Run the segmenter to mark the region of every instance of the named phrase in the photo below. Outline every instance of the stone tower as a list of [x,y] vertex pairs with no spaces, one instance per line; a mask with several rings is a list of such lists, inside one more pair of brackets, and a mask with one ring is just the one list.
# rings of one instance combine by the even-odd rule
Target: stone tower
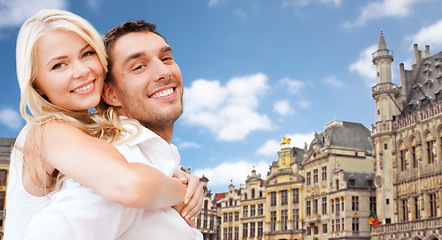
[[389,223],[393,221],[394,213],[393,209],[394,205],[393,178],[393,166],[394,164],[391,156],[395,155],[395,134],[393,126],[393,116],[399,115],[400,111],[396,104],[398,93],[398,89],[396,84],[392,83],[392,77],[391,64],[394,60],[392,51],[387,49],[386,44],[382,30],[380,36],[379,43],[377,51],[372,54],[372,60],[376,67],[377,80],[376,84],[372,89],[372,95],[375,101],[376,111],[376,122],[372,127],[373,148],[375,160],[375,171],[376,173],[375,182],[377,189],[377,215],[380,222],[385,223]]

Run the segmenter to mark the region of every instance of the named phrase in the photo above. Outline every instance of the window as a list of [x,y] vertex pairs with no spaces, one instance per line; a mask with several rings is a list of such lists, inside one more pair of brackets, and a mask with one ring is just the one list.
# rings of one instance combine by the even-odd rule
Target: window
[[234,239],[236,240],[239,239],[239,227],[235,227]]
[[341,211],[344,211],[344,205],[345,201],[343,198],[341,201]]
[[224,227],[223,230],[223,239],[227,239],[227,227]]
[[307,201],[306,204],[306,215],[309,216],[311,215],[311,201]]
[[248,217],[248,206],[246,205],[244,206],[243,207],[243,217]]
[[250,225],[250,237],[255,237],[255,222],[251,222]]
[[402,199],[401,202],[401,211],[402,209],[401,220],[404,221],[408,221],[408,199]]
[[323,234],[326,234],[328,231],[327,224],[323,224],[322,226]]
[[272,192],[270,193],[271,199],[271,206],[275,206],[277,202],[276,192]]
[[340,231],[340,219],[336,219],[336,231]]
[[327,214],[327,197],[323,197],[322,200],[322,214]]
[[231,240],[233,236],[232,235],[232,227],[229,227],[228,230],[228,239]]
[[207,218],[204,218],[203,223],[203,229],[207,229]]
[[276,230],[276,211],[271,211],[271,215],[270,219],[271,223],[271,230],[272,232]]
[[214,229],[214,215],[211,215],[210,218],[209,227],[210,229]]
[[313,214],[316,215],[318,214],[318,199],[314,199],[313,202]]
[[263,222],[258,222],[257,225],[257,237],[262,237],[263,235]]
[[287,205],[288,201],[288,191],[286,190],[282,190],[281,193],[281,205]]
[[311,185],[311,172],[307,172],[306,175],[306,184],[307,186]]
[[369,199],[370,207],[370,211],[372,211],[376,212],[376,196],[370,196]]
[[281,213],[281,229],[282,231],[286,231],[287,229],[288,215],[288,211],[286,210],[282,210]]
[[331,213],[334,213],[334,208],[335,204],[334,206],[334,200],[333,199],[329,200],[331,201]]
[[263,214],[263,204],[258,204],[258,216],[262,216]]
[[387,150],[388,148],[388,144],[385,143],[384,145],[384,149]]
[[233,212],[229,212],[229,222],[232,222],[233,220]]
[[297,188],[295,189],[293,189],[293,203],[298,203],[299,201],[299,189]]
[[317,235],[319,234],[319,228],[316,226],[313,227],[314,231],[314,234]]
[[352,211],[359,211],[359,197],[357,196],[352,196]]
[[435,158],[434,153],[434,142],[436,141],[432,140],[430,140],[426,143],[427,145],[427,151],[428,163],[430,164],[434,163]]
[[412,153],[411,154],[411,159],[413,167],[413,168],[417,168],[418,166],[418,162],[416,156],[416,148],[414,145],[411,149]]
[[339,213],[340,211],[340,200],[338,197],[335,202],[336,204],[336,212]]
[[200,228],[201,226],[201,221],[200,216],[202,215],[198,216],[197,221],[197,228]]
[[320,180],[325,181],[327,180],[327,167],[322,167],[322,172],[321,170],[322,178],[322,179]]
[[223,222],[227,222],[228,221],[228,217],[227,213],[224,213],[223,216]]
[[243,238],[247,238],[248,236],[248,223],[243,223],[243,229],[242,236]]
[[298,210],[297,208],[293,210],[293,221],[294,225],[293,229],[298,230],[299,230],[299,208]]
[[311,228],[309,227],[307,227],[306,231],[307,229],[307,231],[306,235],[309,236],[311,235]]
[[335,221],[333,220],[331,220],[332,232],[336,231],[335,230]]
[[359,218],[352,218],[352,231],[355,232],[359,232]]
[[405,171],[406,169],[406,150],[400,150],[400,169],[401,171]]
[[415,220],[420,219],[419,201],[419,198],[417,197],[412,198],[414,199],[413,204],[414,202],[414,218]]
[[233,221],[239,221],[239,212],[235,212],[235,220]]
[[341,220],[342,227],[341,228],[343,232],[345,229],[345,222],[343,217]]
[[314,169],[313,172],[313,183],[318,183],[318,169]]
[[0,172],[0,186],[6,186],[7,184],[7,170],[3,169],[1,169]]
[[435,193],[431,193],[433,194],[429,194],[430,211],[430,217],[437,217],[437,212],[436,195]]
[[256,205],[250,205],[250,216],[253,217],[257,214],[255,214],[255,209]]
[[252,189],[251,192],[251,198],[254,199],[255,197],[255,189]]

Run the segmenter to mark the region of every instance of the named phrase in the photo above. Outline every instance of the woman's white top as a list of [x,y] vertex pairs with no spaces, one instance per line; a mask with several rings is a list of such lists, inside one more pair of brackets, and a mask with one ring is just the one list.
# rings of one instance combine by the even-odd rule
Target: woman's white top
[[16,143],[12,151],[11,155],[6,201],[6,213],[4,235],[3,240],[20,240],[24,239],[27,231],[28,225],[32,218],[39,212],[50,204],[50,199],[51,193],[45,196],[39,197],[32,195],[25,190],[22,180],[23,174],[23,153],[18,149],[23,149],[23,147],[30,129],[31,125],[27,124],[21,131],[16,139]]

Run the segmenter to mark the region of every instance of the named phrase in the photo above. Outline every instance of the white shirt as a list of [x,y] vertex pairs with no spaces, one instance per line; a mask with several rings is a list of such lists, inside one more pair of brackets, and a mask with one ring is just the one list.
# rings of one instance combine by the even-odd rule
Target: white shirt
[[29,223],[36,214],[50,204],[50,194],[40,197],[35,196],[27,192],[24,187],[22,182],[23,170],[23,153],[18,149],[23,149],[23,147],[30,129],[31,129],[31,125],[27,124],[23,128],[16,139],[16,143],[12,151],[11,156],[8,181],[8,185],[6,197],[6,207],[5,230],[4,240],[20,240],[24,239]]
[[[129,208],[106,200],[90,189],[69,178],[64,184],[62,190],[55,193],[51,200],[51,205],[36,215],[29,225],[29,231],[26,239],[38,240],[63,239],[76,239],[83,240],[87,239],[100,240],[140,240],[144,239],[155,240],[173,239],[188,240],[203,240],[202,234],[197,229],[190,227],[177,211],[170,207],[159,210],[147,210],[135,208]],[[168,143],[151,131],[141,126],[141,131],[138,137],[117,147],[123,156],[130,162],[140,162],[155,167],[168,176],[172,176],[173,172],[180,168],[180,157],[176,147]],[[125,127],[132,128],[133,126],[125,125]]]

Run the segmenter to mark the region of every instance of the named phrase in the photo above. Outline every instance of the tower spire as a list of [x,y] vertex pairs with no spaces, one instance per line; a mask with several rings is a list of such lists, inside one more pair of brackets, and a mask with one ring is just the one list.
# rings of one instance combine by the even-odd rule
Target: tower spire
[[388,50],[387,47],[385,39],[383,33],[382,29],[380,32],[380,36],[378,48],[378,52],[380,50]]

